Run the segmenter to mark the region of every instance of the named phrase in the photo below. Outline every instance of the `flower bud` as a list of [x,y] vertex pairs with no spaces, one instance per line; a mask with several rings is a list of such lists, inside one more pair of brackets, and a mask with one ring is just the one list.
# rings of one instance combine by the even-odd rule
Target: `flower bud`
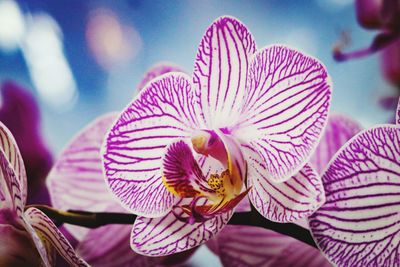
[[383,4],[384,0],[356,0],[355,4],[357,19],[360,25],[365,28],[370,29],[377,29],[381,27],[382,25],[382,16]]
[[396,86],[400,86],[400,39],[391,44],[382,51],[381,56],[381,64],[384,77],[391,83]]

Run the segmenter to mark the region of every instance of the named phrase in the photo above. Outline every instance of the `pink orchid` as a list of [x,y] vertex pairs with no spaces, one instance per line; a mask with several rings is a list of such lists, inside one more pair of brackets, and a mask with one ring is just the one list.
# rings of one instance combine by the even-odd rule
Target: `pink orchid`
[[152,256],[166,255],[186,250],[199,245],[212,237],[224,227],[232,215],[233,208],[248,194],[251,202],[262,215],[269,219],[280,222],[289,222],[306,217],[315,211],[324,201],[323,187],[316,171],[306,164],[318,142],[325,125],[330,101],[331,87],[330,80],[324,66],[317,60],[293,49],[282,46],[270,46],[257,51],[252,35],[242,23],[231,17],[220,17],[208,29],[200,44],[192,77],[180,72],[166,74],[151,81],[128,106],[117,119],[108,134],[104,146],[103,157],[106,180],[112,192],[128,210],[138,215],[131,234],[131,245],[134,252]]
[[317,244],[326,257],[336,266],[400,266],[400,193],[400,124],[394,125],[389,124],[376,126],[370,129],[362,131],[345,144],[335,155],[328,165],[322,176],[326,195],[326,201],[323,206],[310,216],[309,222],[312,233]]
[[2,241],[0,258],[7,261],[10,260],[7,264],[40,264],[44,266],[54,266],[54,251],[57,250],[62,257],[72,266],[88,266],[85,262],[77,256],[69,243],[49,218],[39,210],[33,207],[26,209],[25,205],[27,196],[27,182],[24,164],[15,140],[4,124],[0,123],[0,171],[1,175],[0,180],[0,227],[2,236],[5,240],[12,239],[13,241],[6,242]]

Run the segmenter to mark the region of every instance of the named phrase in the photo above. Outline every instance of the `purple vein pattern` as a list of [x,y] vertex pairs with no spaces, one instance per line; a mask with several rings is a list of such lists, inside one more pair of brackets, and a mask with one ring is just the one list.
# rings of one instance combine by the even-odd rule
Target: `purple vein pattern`
[[261,228],[249,226],[237,226],[227,225],[216,237],[210,240],[213,244],[210,249],[219,256],[223,266],[230,267],[272,267],[276,266],[283,267],[326,267],[331,266],[320,251],[290,237],[268,230]]
[[400,127],[393,125],[384,125],[370,129],[359,134],[351,140],[337,153],[322,177],[326,194],[326,203],[309,218],[310,227],[317,244],[330,261],[339,266],[400,266],[400,131]]
[[1,204],[0,209],[10,209],[14,212],[21,218],[23,213],[25,204],[22,197],[21,187],[21,183],[17,177],[15,172],[4,153],[1,149],[0,152],[0,187],[3,197],[2,201],[0,203]]
[[[218,233],[227,223],[232,216],[232,212],[222,214],[204,222],[192,225],[179,221],[171,211],[168,215],[160,218],[152,218],[138,217],[135,222],[131,235],[131,245],[133,250],[144,255],[155,256],[160,256],[167,255],[183,251],[201,244],[208,240]],[[207,201],[200,201],[201,206],[207,204]],[[190,202],[183,199],[183,204],[189,204]]]
[[[188,249],[205,241],[228,221],[219,216],[203,224],[185,225],[176,219],[170,211],[179,199],[169,192],[163,183],[161,166],[168,145],[179,140],[188,141],[199,130],[214,130],[233,137],[239,144],[250,170],[247,178],[252,188],[251,200],[264,215],[277,221],[292,221],[309,215],[324,202],[323,189],[317,173],[305,164],[315,148],[325,126],[331,94],[330,79],[323,65],[315,59],[289,48],[281,46],[272,46],[256,52],[256,45],[251,34],[242,23],[231,17],[221,17],[214,21],[207,30],[199,46],[192,79],[182,73],[174,72],[165,74],[148,82],[141,92],[121,114],[107,136],[103,152],[103,164],[109,187],[125,207],[144,218],[138,219],[132,233],[131,246],[139,253],[154,255],[168,254]],[[204,174],[215,173],[214,164],[200,156],[199,161]],[[168,224],[172,227],[183,227],[175,234],[171,235]],[[212,231],[208,229],[210,223],[214,223]]]
[[[82,130],[63,151],[54,166],[47,181],[54,206],[63,210],[74,209],[78,210],[99,211],[123,212],[122,207],[107,189],[102,170],[101,153],[100,154],[101,147],[107,132],[111,126],[117,115],[114,113],[109,113],[98,118]],[[128,267],[131,266],[153,266],[161,260],[139,255],[133,252],[129,245],[129,239],[132,227],[131,225],[109,225],[96,229],[87,229],[87,228],[65,225],[68,230],[79,242],[76,249],[77,253],[92,265],[105,267],[118,266]]]
[[[324,66],[315,59],[304,55],[297,51],[286,47],[272,46],[258,51],[254,56],[249,69],[249,77],[243,106],[242,117],[235,132],[238,137],[247,141],[244,152],[249,158],[249,165],[261,165],[267,177],[274,181],[279,182],[285,181],[301,169],[316,146],[319,140],[327,118],[331,89],[330,80]],[[262,162],[258,162],[261,157]]]
[[194,106],[194,98],[190,86],[189,77],[184,74],[176,73],[153,80],[140,94],[136,100],[123,111],[118,120],[109,133],[106,140],[106,151],[104,151],[104,166],[109,186],[114,194],[120,199],[125,206],[137,214],[152,217],[156,217],[166,214],[175,202],[175,197],[167,190],[162,181],[160,169],[165,148],[170,143],[179,138],[188,137],[196,127],[196,114]]
[[329,162],[333,156],[345,143],[363,129],[357,122],[350,118],[343,115],[334,114],[329,116],[327,125],[320,141],[310,160],[311,165],[316,169],[320,175],[326,168]]
[[249,164],[248,174],[252,177],[258,177],[249,181],[249,186],[253,186],[253,190],[250,191],[249,196],[254,206],[262,215],[270,220],[280,222],[292,222],[300,219],[305,218],[311,214],[324,203],[325,199],[323,186],[319,174],[307,164],[295,175],[285,182],[279,183],[275,183],[269,180],[264,173],[260,172],[260,168],[255,168]]
[[[110,128],[112,123],[116,118],[117,114],[111,113],[100,117],[82,130],[66,147],[58,158],[51,171],[47,179],[47,183],[51,199],[54,207],[63,210],[73,209],[77,210],[98,211],[105,211],[108,206],[114,203],[112,196],[108,189],[105,181],[103,175],[100,150],[107,132]],[[68,230],[78,241],[82,240],[89,230],[88,228],[79,227],[67,224],[65,226]],[[120,211],[119,209],[113,211]]]
[[180,67],[173,63],[167,62],[160,62],[150,67],[149,69],[144,75],[141,81],[138,85],[137,90],[139,91],[143,89],[150,81],[164,74],[172,72],[184,72]]
[[54,247],[61,255],[71,266],[78,267],[89,266],[88,264],[76,255],[74,250],[70,244],[50,219],[44,214],[39,210],[35,208],[30,208],[25,211],[25,216],[28,222],[35,230],[39,236],[51,243]]
[[201,111],[201,116],[209,129],[218,128],[234,125],[237,121],[244,94],[250,57],[256,50],[256,45],[251,34],[250,34],[245,26],[234,18],[222,17],[214,22],[207,30],[200,44],[195,62],[193,77],[193,86],[197,96]]
[[11,133],[5,125],[0,122],[0,149],[8,162],[15,173],[15,176],[18,181],[22,195],[21,196],[23,205],[25,205],[26,200],[27,196],[27,180],[26,173],[23,160],[15,140]]

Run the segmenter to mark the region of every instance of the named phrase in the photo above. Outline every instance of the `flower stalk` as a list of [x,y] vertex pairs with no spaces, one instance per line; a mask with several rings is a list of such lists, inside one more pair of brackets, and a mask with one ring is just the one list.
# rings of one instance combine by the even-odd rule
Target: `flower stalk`
[[[40,210],[53,220],[57,226],[59,226],[65,223],[90,228],[96,228],[111,224],[133,224],[137,217],[136,215],[127,213],[107,212],[93,212],[73,210],[64,211],[56,209],[52,207],[44,205],[31,205],[26,208],[34,207]],[[253,207],[250,212],[236,212],[229,221],[228,224],[233,225],[251,226],[260,227],[280,233],[294,238],[317,249],[317,246],[308,230],[294,223],[278,223],[268,220],[256,211]]]

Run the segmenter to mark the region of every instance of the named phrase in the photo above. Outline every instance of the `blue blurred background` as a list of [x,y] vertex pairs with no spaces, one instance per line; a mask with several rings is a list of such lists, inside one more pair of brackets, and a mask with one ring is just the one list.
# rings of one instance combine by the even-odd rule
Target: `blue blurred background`
[[[161,61],[171,61],[191,73],[198,43],[208,25],[217,17],[223,15],[232,15],[244,22],[253,34],[259,47],[280,43],[296,47],[320,59],[327,67],[334,84],[332,111],[352,116],[366,127],[387,121],[391,115],[377,104],[380,98],[394,94],[394,90],[381,78],[379,63],[377,55],[339,64],[332,59],[332,46],[338,39],[342,30],[350,33],[352,40],[351,49],[367,46],[375,33],[363,30],[356,22],[353,0],[267,1],[149,1],[135,0],[105,1],[98,0],[38,1],[26,1],[0,0],[0,81],[12,79],[25,86],[36,95],[41,107],[43,133],[54,153],[58,153],[76,132],[96,117],[109,111],[121,110],[137,92],[137,86],[145,71],[151,66]],[[192,261],[196,265],[218,266],[218,260],[203,250]]]

